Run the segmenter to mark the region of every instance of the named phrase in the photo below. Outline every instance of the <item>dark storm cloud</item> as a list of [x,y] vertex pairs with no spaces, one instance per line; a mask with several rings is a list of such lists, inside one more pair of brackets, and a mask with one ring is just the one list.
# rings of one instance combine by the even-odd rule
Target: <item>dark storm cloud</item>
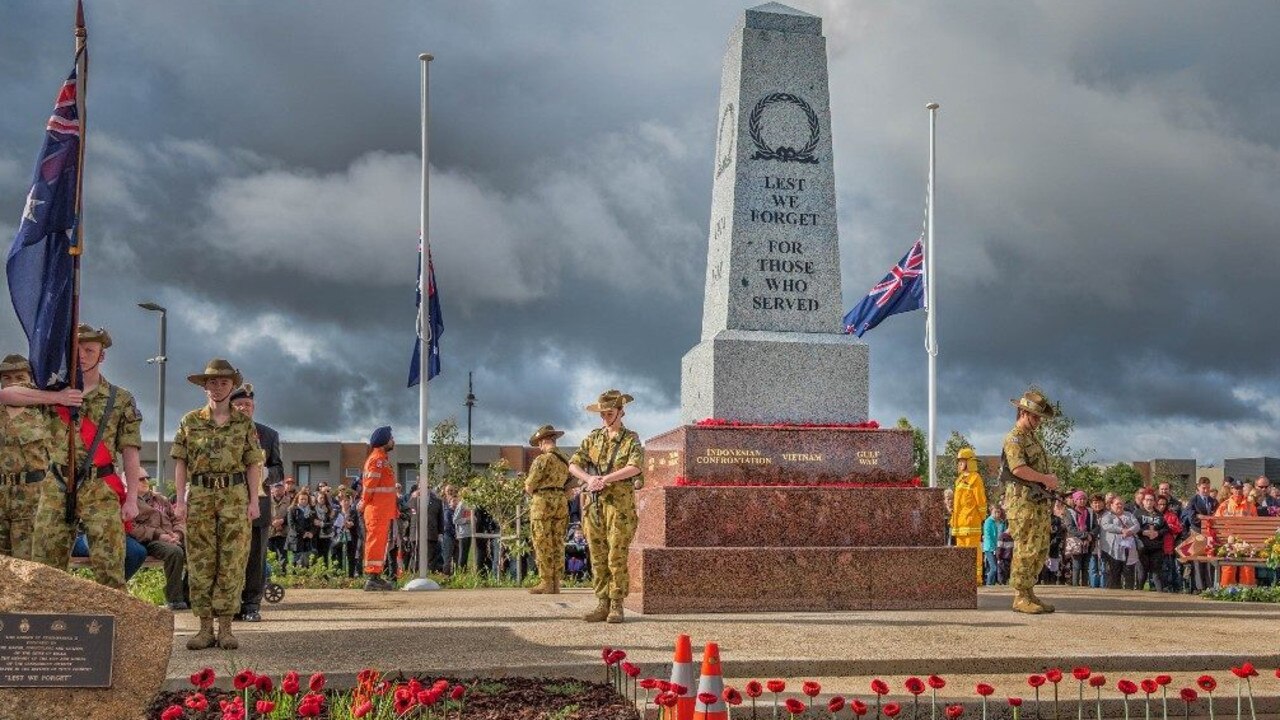
[[[201,397],[180,378],[214,355],[229,355],[263,391],[265,417],[297,437],[361,437],[376,423],[414,424],[418,397],[403,388],[410,347],[418,193],[418,51],[432,50],[432,242],[446,318],[444,375],[431,383],[433,417],[462,416],[467,370],[475,371],[477,438],[513,443],[542,421],[584,430],[592,420],[580,407],[605,387],[622,386],[640,398],[628,420],[649,435],[676,422],[680,356],[699,339],[715,113],[723,42],[743,5],[728,3],[255,3],[95,2],[89,7],[92,50],[85,317],[110,326],[117,337],[107,372],[154,406],[155,318],[133,304],[151,298],[171,308],[169,426]],[[990,447],[1009,422],[1008,398],[1037,381],[1079,418],[1080,441],[1111,457],[1275,453],[1277,343],[1269,328],[1280,223],[1272,204],[1279,185],[1277,57],[1268,34],[1280,12],[1266,5],[1077,4],[797,2],[826,18],[846,301],[852,304],[902,253],[919,231],[923,198],[927,99],[941,101],[938,230],[941,432],[958,429]],[[11,235],[49,101],[70,64],[69,18],[46,3],[20,2],[0,6],[0,159],[1,228]],[[894,318],[873,332],[872,416],[924,420],[924,360],[919,315]],[[4,312],[0,332],[5,348],[23,345],[15,321]]]

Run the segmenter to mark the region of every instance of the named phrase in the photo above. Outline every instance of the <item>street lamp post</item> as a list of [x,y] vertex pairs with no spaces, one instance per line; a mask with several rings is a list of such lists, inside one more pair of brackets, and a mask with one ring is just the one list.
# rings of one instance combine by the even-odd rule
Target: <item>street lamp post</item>
[[466,396],[464,404],[467,409],[467,437],[468,459],[469,465],[473,463],[472,452],[472,413],[477,399],[473,392],[472,377],[472,372],[468,372],[468,392]]
[[159,352],[157,356],[147,359],[146,363],[158,365],[158,406],[157,410],[158,422],[156,446],[156,481],[162,489],[165,485],[163,444],[164,438],[165,383],[167,327],[167,309],[153,302],[146,302],[137,304],[142,309],[159,313]]

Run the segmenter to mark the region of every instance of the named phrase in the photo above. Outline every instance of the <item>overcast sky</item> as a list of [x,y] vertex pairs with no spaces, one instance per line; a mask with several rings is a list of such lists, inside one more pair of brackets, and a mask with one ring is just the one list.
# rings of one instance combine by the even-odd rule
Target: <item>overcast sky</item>
[[[154,439],[156,317],[134,305],[148,299],[170,308],[168,427],[203,398],[185,379],[214,355],[227,356],[260,390],[260,419],[279,427],[285,439],[359,439],[386,421],[406,440],[416,432],[417,394],[404,388],[412,340],[419,181],[419,52],[432,51],[432,241],[444,313],[443,374],[431,383],[432,421],[464,417],[467,370],[475,371],[477,442],[521,443],[540,423],[552,422],[580,436],[595,419],[580,408],[609,386],[635,394],[627,421],[647,438],[678,422],[680,357],[699,340],[721,60],[726,37],[748,2],[422,2],[87,0],[91,55],[83,316],[116,337],[104,372],[136,393]],[[1013,419],[1008,401],[1035,381],[1079,420],[1077,444],[1096,447],[1101,459],[1280,455],[1276,312],[1280,246],[1280,53],[1274,45],[1280,6],[1272,3],[850,2],[795,0],[794,6],[823,16],[828,45],[845,306],[852,306],[908,248],[920,228],[927,153],[927,100],[940,101],[937,230],[940,441],[954,428],[991,453]],[[19,0],[0,3],[0,227],[6,244],[16,228],[45,121],[72,60],[72,1]],[[872,355],[871,416],[887,425],[901,415],[925,423],[923,316],[895,316],[865,337]],[[0,313],[0,349],[26,351],[21,330],[10,311]]]

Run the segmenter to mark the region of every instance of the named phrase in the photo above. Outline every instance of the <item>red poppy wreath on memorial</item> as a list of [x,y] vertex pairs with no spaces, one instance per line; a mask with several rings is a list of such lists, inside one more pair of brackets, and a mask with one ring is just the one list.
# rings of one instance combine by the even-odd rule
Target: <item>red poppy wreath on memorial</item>
[[676,486],[683,487],[770,487],[803,488],[839,489],[858,488],[890,488],[923,487],[923,480],[918,476],[906,481],[883,481],[816,483],[788,483],[757,481],[747,481],[691,480],[684,476],[677,476],[672,483]]
[[715,418],[707,418],[694,422],[697,427],[726,427],[760,429],[778,429],[782,430],[801,429],[843,429],[876,430],[881,429],[878,421],[870,420],[858,423],[820,423],[816,422],[804,423],[762,423]]

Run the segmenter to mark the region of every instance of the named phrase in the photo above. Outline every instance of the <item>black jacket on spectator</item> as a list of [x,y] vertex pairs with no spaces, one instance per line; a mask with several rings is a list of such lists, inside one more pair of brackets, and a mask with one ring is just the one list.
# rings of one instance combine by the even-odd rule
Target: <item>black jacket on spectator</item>
[[[1135,515],[1139,525],[1139,538],[1144,549],[1150,551],[1159,549],[1163,552],[1164,535],[1169,528],[1161,512],[1157,510],[1148,511],[1140,509]],[[1144,533],[1149,530],[1156,530],[1159,534],[1154,538],[1147,537]]]
[[270,526],[272,503],[270,496],[270,488],[274,483],[283,482],[284,474],[284,467],[281,453],[280,438],[278,432],[265,424],[254,422],[257,431],[261,447],[266,455],[265,468],[264,487],[259,497],[260,513],[258,518],[253,521],[253,527],[264,528]]
[[1193,532],[1201,532],[1201,526],[1200,515],[1213,515],[1218,504],[1217,498],[1210,496],[1204,496],[1197,493],[1186,503],[1183,513],[1183,526]]
[[[1077,538],[1085,542],[1087,551],[1093,550],[1101,533],[1098,516],[1091,508],[1087,507],[1081,511],[1073,507],[1067,509],[1066,518],[1068,536]],[[1080,513],[1085,514],[1084,529],[1080,528]]]

